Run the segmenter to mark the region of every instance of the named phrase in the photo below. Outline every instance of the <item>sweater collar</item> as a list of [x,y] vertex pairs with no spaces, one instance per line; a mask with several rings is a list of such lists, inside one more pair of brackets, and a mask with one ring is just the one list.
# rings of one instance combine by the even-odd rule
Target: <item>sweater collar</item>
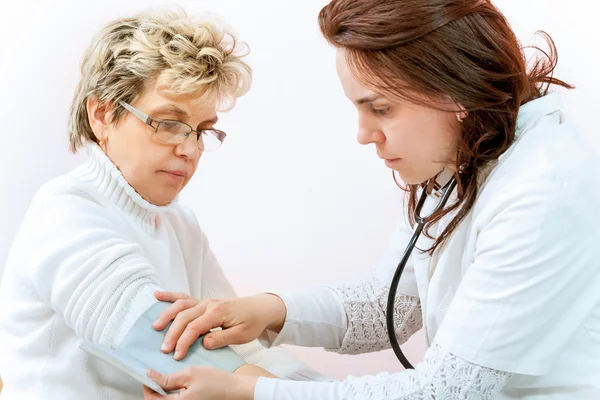
[[158,214],[170,211],[177,205],[177,198],[165,206],[158,206],[153,204],[142,198],[128,182],[119,170],[96,143],[89,143],[86,147],[89,157],[88,161],[75,171],[75,176],[80,180],[90,183],[101,195],[107,199],[123,212],[131,217],[145,229],[149,233],[153,233],[156,228],[156,218]]

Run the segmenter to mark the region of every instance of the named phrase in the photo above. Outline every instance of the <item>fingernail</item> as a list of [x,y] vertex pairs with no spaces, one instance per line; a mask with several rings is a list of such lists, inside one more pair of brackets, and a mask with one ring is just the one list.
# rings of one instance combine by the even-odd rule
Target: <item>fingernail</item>
[[204,341],[204,347],[208,349],[212,348],[213,344],[213,343],[212,339],[208,338],[207,337]]
[[155,327],[161,325],[162,323],[162,321],[161,320],[157,320],[153,323],[153,327],[154,325]]
[[168,351],[170,346],[170,344],[166,342],[164,342],[161,347],[161,350],[164,351]]
[[156,378],[158,375],[158,373],[152,369],[149,369],[147,373],[147,375],[151,378]]
[[177,350],[174,355],[174,358],[178,360],[180,359],[181,355],[181,351]]

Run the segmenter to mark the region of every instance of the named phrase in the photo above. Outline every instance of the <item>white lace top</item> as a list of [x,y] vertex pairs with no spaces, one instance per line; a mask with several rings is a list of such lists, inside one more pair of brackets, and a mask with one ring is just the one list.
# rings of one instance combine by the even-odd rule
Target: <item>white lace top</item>
[[[440,399],[456,400],[461,399],[492,399],[503,389],[512,374],[479,366],[462,359],[434,344],[427,352],[422,363],[416,364],[416,369],[394,374],[386,373],[363,377],[348,377],[345,381],[332,383],[312,382],[297,382],[260,378],[255,391],[255,400],[291,400],[312,399],[327,400],[342,399],[346,400],[393,399],[419,400]],[[389,287],[376,279],[345,284],[332,288],[324,288],[302,293],[277,293],[288,305],[287,324],[272,344],[285,343],[318,346],[321,332],[326,339],[329,351],[347,354],[367,353],[391,348],[387,333],[385,312]],[[395,326],[399,343],[403,343],[423,325],[419,298],[398,293],[395,303]],[[302,304],[302,315],[310,318],[310,324],[298,324],[299,315],[293,309]],[[345,332],[334,341],[332,332]]]
[[419,400],[440,399],[451,400],[476,399],[481,400],[494,399],[512,376],[512,374],[479,366],[462,359],[448,352],[435,344],[427,352],[423,361],[416,365],[415,369],[395,374],[383,373],[373,376],[354,378],[348,378],[342,385],[340,399],[394,399]]
[[[340,348],[329,348],[328,350],[343,354],[358,354],[378,351],[390,348],[386,324],[386,310],[389,287],[375,280],[340,285],[334,289],[343,302],[348,325]],[[399,343],[403,343],[422,327],[422,318],[419,298],[409,295],[397,294],[395,302],[395,330]]]
[[[395,325],[401,343],[420,327],[422,314],[424,336],[429,349],[414,371],[346,379],[336,383],[292,383],[260,378],[256,388],[256,399],[480,399],[575,400],[600,399],[600,259],[598,255],[600,208],[592,205],[600,204],[600,158],[579,136],[561,109],[560,94],[553,93],[525,104],[519,111],[515,142],[482,177],[480,190],[474,207],[434,258],[414,251],[398,286]],[[289,309],[286,323],[276,342],[287,342],[305,346],[320,346],[343,353],[360,353],[387,348],[384,313],[387,288],[411,234],[410,228],[401,221],[372,277],[362,282],[300,293],[281,295]],[[428,249],[433,240],[422,234],[416,248]],[[445,217],[430,232],[434,238],[448,221]],[[424,211],[435,205],[435,199],[430,197],[424,206]]]

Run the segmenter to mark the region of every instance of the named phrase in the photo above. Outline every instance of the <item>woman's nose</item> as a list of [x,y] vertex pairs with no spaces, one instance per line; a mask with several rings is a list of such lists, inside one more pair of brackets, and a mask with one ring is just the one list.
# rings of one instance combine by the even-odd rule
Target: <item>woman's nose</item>
[[377,144],[381,143],[385,141],[385,137],[379,126],[368,119],[359,117],[359,127],[357,137],[358,141],[361,145],[365,145],[373,143]]
[[198,137],[196,133],[192,132],[184,141],[176,146],[176,152],[178,156],[182,156],[191,159],[198,158],[203,151],[198,146]]

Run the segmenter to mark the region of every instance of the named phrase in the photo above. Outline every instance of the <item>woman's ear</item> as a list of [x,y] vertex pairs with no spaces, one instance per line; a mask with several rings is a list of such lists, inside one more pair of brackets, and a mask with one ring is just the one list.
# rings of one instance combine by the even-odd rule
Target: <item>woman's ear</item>
[[458,121],[458,122],[462,123],[464,120],[470,114],[465,109],[460,103],[455,103],[457,108],[455,112],[456,117]]
[[100,102],[97,97],[88,97],[86,105],[87,109],[88,121],[93,132],[99,142],[104,142],[107,138],[107,133],[110,120],[111,109],[108,106],[108,102]]

